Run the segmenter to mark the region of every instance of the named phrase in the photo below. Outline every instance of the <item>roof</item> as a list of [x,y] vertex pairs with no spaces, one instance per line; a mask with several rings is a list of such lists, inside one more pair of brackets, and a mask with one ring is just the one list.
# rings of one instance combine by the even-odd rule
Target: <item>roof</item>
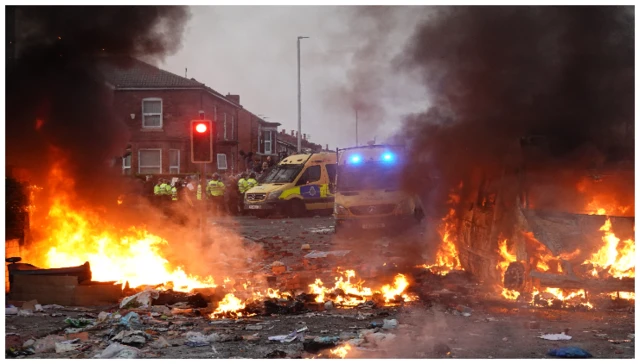
[[[288,143],[294,146],[297,146],[297,137],[284,133],[278,133],[277,138],[278,141],[283,141]],[[304,139],[301,139],[301,147],[304,147],[316,150],[316,149],[321,151],[322,147],[320,144],[316,144]]]
[[106,81],[117,89],[140,88],[198,88],[205,87],[205,85],[193,79],[188,79],[164,70],[134,58],[130,57],[106,57],[98,62],[98,68],[105,78]]

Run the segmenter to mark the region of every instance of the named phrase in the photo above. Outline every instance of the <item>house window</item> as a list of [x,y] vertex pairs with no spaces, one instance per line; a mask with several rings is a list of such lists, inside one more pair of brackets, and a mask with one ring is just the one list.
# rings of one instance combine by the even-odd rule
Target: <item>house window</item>
[[142,128],[162,128],[162,99],[158,98],[147,98],[142,100]]
[[223,122],[223,136],[224,140],[228,140],[227,135],[227,115],[228,114],[224,113]]
[[169,173],[172,174],[179,174],[180,172],[180,150],[176,149],[170,149],[169,152]]
[[226,154],[217,154],[217,164],[218,170],[227,170],[227,158]]
[[264,134],[264,153],[267,154],[271,154],[272,152],[272,132],[270,131],[265,131]]
[[131,175],[131,154],[128,154],[128,155],[122,158],[122,174],[127,175]]
[[138,173],[143,174],[158,174],[162,173],[162,162],[161,149],[140,149],[139,154]]

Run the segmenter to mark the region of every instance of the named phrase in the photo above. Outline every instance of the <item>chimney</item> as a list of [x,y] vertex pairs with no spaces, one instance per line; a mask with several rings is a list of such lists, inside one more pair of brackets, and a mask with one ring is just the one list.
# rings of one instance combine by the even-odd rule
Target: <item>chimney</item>
[[240,96],[238,95],[227,94],[225,97],[229,100],[239,105],[240,105]]
[[282,129],[281,132],[281,134],[286,134],[286,129]]
[[327,150],[328,152],[329,148],[329,147],[327,143],[326,146],[325,150]]
[[293,130],[291,130],[291,136],[295,136],[295,131]]

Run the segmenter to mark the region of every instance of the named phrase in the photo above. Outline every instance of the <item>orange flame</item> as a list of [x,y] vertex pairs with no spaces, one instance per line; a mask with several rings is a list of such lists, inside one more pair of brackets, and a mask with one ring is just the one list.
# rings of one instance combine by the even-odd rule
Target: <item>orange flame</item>
[[346,295],[337,295],[332,301],[343,306],[352,307],[364,303],[376,293],[382,294],[386,303],[393,301],[395,297],[400,296],[407,302],[415,300],[415,296],[405,293],[405,290],[408,288],[409,284],[406,278],[402,273],[395,276],[393,286],[389,285],[384,285],[381,289],[374,292],[371,288],[364,287],[364,281],[352,282],[352,278],[356,278],[356,274],[354,270],[348,270],[342,273],[343,277],[335,277],[336,281],[333,288],[326,288],[320,278],[316,279],[314,283],[309,285],[309,292],[317,295],[315,301],[321,303],[328,300],[326,296],[337,290],[343,291]]
[[606,271],[615,278],[631,277],[635,277],[635,243],[633,239],[629,239],[621,242],[611,230],[611,222],[609,217],[599,231],[604,231],[604,235],[602,239],[605,245],[589,259],[582,264],[592,264],[594,267],[590,274],[596,277],[599,275],[599,269]]
[[[502,259],[498,263],[495,268],[500,272],[501,282],[504,282],[504,276],[506,271],[511,263],[517,261],[517,256],[509,251],[507,245],[507,239],[505,239],[499,243],[498,251]],[[519,297],[520,293],[514,290],[512,290],[502,287],[501,295],[505,298],[511,300],[515,300]]]
[[162,255],[161,248],[167,241],[140,228],[132,227],[124,231],[119,231],[88,209],[76,209],[72,208],[73,194],[73,181],[65,175],[59,163],[52,168],[49,179],[51,191],[55,191],[45,226],[48,238],[35,244],[33,248],[25,252],[24,257],[34,265],[53,268],[81,265],[88,261],[91,267],[93,281],[115,281],[122,284],[128,281],[132,288],[143,285],[158,285],[172,282],[176,291],[189,291],[195,288],[216,287],[214,280],[211,276],[204,278],[187,274],[182,267],[171,265]]
[[345,344],[336,348],[337,349],[331,349],[330,352],[332,354],[338,356],[342,359],[344,359],[347,355],[351,349],[351,347],[348,343],[346,344]]
[[453,270],[462,270],[456,245],[455,230],[457,218],[455,208],[460,201],[459,191],[462,187],[462,181],[457,189],[450,191],[448,203],[451,207],[447,215],[442,219],[443,224],[439,231],[442,241],[436,254],[435,264],[425,265],[423,267],[439,273],[437,274],[445,275]]
[[230,314],[234,317],[242,317],[242,312],[237,312],[243,310],[246,306],[243,302],[232,293],[228,293],[218,304],[218,307],[210,316],[211,319],[218,318],[226,314]]

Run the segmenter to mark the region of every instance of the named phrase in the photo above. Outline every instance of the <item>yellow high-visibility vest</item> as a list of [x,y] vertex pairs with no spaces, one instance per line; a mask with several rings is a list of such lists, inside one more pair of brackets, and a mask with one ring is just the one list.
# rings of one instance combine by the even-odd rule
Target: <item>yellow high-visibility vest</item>
[[238,180],[238,188],[240,192],[240,193],[244,194],[247,190],[248,189],[247,180],[243,178],[242,178]]
[[215,181],[213,180],[208,183],[207,190],[207,192],[211,194],[211,196],[217,197],[219,196],[223,196],[224,194],[225,187],[224,183],[220,181]]

